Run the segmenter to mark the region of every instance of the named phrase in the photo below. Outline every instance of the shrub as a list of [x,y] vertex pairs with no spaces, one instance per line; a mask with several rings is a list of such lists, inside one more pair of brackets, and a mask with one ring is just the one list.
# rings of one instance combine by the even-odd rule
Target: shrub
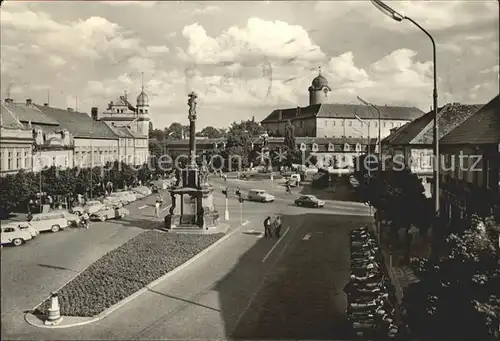
[[[116,249],[108,253],[90,266],[62,288],[59,292],[61,315],[66,316],[92,317],[98,314],[127,297],[187,261],[222,237],[223,233],[207,235],[165,233],[157,231],[145,231]],[[40,315],[47,315],[51,300],[47,299],[32,313]]]

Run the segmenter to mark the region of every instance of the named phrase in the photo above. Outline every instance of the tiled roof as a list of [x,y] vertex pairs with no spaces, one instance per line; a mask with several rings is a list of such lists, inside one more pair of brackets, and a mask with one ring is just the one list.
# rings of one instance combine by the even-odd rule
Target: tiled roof
[[93,120],[90,116],[85,113],[70,111],[46,106],[34,105],[39,109],[47,116],[59,123],[62,128],[66,129],[75,137],[89,137],[107,139],[116,139],[117,137],[115,133],[103,122]]
[[[476,112],[483,105],[468,105],[456,103],[445,105],[438,113],[439,140],[441,139],[456,127]],[[431,119],[428,123],[417,135],[410,143],[413,144],[433,144],[433,120]],[[432,112],[426,115],[430,115],[432,119]]]
[[123,126],[118,126],[108,125],[109,128],[118,136],[122,138],[132,138],[133,136],[127,127]]
[[[196,138],[196,143],[199,144],[206,144],[221,143],[226,142],[226,138]],[[166,145],[188,145],[189,143],[189,139],[174,139],[176,140],[171,140],[165,141]]]
[[[281,109],[275,110],[260,122],[263,123],[278,121],[281,113],[282,120],[290,120],[298,118],[310,118],[314,117],[323,118],[355,118],[356,115],[363,119],[374,118],[378,118],[378,114],[375,109],[365,105],[349,104],[319,104],[306,107]],[[379,106],[378,108],[381,113],[381,119],[402,120],[413,120],[424,115],[424,112],[417,108],[413,107]]]
[[25,103],[6,103],[8,104],[3,104],[7,109],[17,117],[20,122],[24,123],[28,123],[28,122],[41,124],[56,125],[60,124],[56,120],[44,114],[44,112],[40,111],[37,106],[32,104],[28,105]]
[[2,103],[0,104],[1,126],[4,128],[13,128],[22,129],[23,127],[22,123],[19,120],[5,105],[6,104]]
[[388,136],[382,140],[382,144],[401,145],[406,145],[410,143],[422,130],[424,128],[432,121],[433,117],[433,112],[429,112],[413,121],[409,122],[404,125],[400,127]]
[[498,95],[462,123],[443,138],[440,142],[444,144],[492,144],[500,143],[500,95]]

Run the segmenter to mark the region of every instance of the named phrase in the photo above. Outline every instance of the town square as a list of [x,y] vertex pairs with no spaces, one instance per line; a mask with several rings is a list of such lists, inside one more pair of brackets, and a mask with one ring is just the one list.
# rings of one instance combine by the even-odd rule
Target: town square
[[500,188],[499,1],[177,1],[5,1],[0,4],[2,43],[0,122],[1,330],[3,340],[327,340],[500,341]]

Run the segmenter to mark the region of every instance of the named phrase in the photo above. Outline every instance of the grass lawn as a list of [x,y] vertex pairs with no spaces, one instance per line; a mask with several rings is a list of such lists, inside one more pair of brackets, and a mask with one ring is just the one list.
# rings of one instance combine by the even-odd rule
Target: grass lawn
[[[155,231],[145,231],[116,249],[106,254],[63,287],[59,292],[59,299],[62,316],[92,317],[98,314],[144,287],[188,260],[221,238],[224,234],[203,235],[166,233]],[[47,316],[50,301],[46,299],[33,313]]]

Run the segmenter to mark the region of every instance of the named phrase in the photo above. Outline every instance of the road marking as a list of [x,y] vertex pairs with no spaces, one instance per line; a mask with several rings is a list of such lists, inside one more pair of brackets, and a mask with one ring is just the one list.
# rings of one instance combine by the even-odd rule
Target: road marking
[[302,240],[309,240],[311,237],[311,233],[309,233],[305,235]]
[[236,321],[235,326],[230,335],[234,333],[244,315],[245,315],[250,308],[252,304],[268,279],[270,275],[286,250],[290,243],[294,239],[295,233],[299,230],[301,223],[295,230],[288,242],[283,248],[276,259],[274,263],[273,263],[254,293],[253,293],[248,302],[246,307],[243,310],[238,317]]
[[167,206],[160,210],[160,212],[164,212],[163,211],[170,208],[172,206],[170,205]]
[[290,228],[288,226],[287,228],[283,234],[280,238],[273,246],[271,249],[265,256],[262,260],[261,262],[265,262],[267,259],[271,254],[274,250],[284,238],[285,236],[288,232]]
[[145,208],[149,205],[143,205],[137,208],[140,210]]

